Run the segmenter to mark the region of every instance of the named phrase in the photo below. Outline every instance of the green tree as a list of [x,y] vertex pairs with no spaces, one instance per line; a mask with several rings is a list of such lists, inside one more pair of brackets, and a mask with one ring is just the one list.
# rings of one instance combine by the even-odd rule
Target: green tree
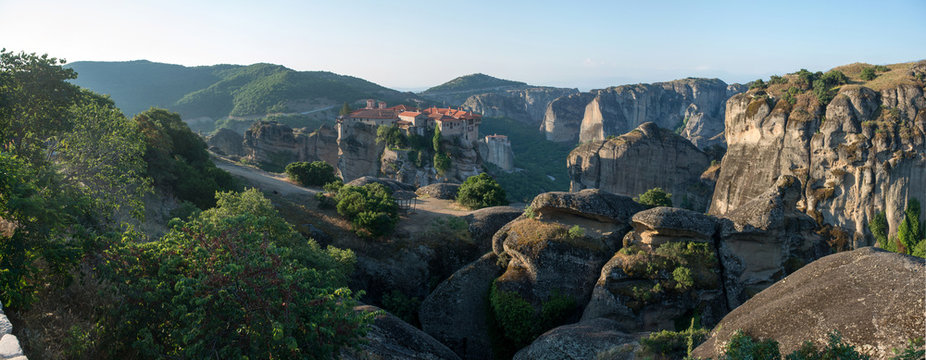
[[503,205],[507,205],[506,194],[499,184],[492,177],[482,172],[481,174],[467,178],[461,186],[458,192],[456,200],[458,203],[471,209],[476,209],[493,206]]
[[339,112],[339,115],[343,115],[342,116],[350,114],[352,110],[350,106],[347,102],[344,102]]
[[652,207],[663,206],[672,207],[671,194],[666,192],[659,187],[655,187],[638,196],[633,200],[641,204],[650,206]]
[[896,252],[896,246],[888,240],[889,229],[885,213],[882,211],[875,214],[869,223],[869,229],[880,247],[887,250]]
[[403,149],[408,147],[408,138],[401,129],[393,125],[389,126],[384,125],[377,127],[376,143],[385,143],[389,148],[396,149]]
[[443,175],[451,168],[452,163],[450,158],[445,154],[441,152],[437,152],[434,156],[432,162],[433,160],[433,165],[438,174]]
[[920,212],[920,204],[916,198],[909,198],[904,213],[905,215],[898,228],[897,235],[897,243],[903,247],[900,250],[904,253],[912,255],[918,244],[923,240],[924,236],[922,226],[919,220]]
[[341,347],[357,344],[372,317],[352,310],[358,296],[345,287],[355,258],[352,252],[334,248],[322,249],[313,240],[304,238],[278,215],[268,200],[253,189],[243,193],[219,193],[217,206],[175,227],[160,240],[145,243],[129,240],[107,252],[107,273],[121,298],[110,319],[112,344],[107,344],[113,358],[327,358],[336,355]]
[[860,77],[862,80],[869,81],[874,80],[877,76],[875,69],[872,67],[866,67],[861,70]]
[[439,127],[435,127],[434,134],[432,138],[432,143],[433,149],[435,153],[439,153],[440,152],[441,132]]
[[335,174],[334,168],[329,164],[323,161],[316,161],[312,162],[299,162],[291,163],[285,167],[285,172],[291,180],[295,181],[304,186],[322,186],[326,184],[334,182],[338,180]]
[[215,192],[239,189],[237,182],[225,171],[217,168],[210,159],[205,141],[191,130],[181,119],[179,114],[164,109],[152,108],[136,115],[133,119],[138,130],[143,135],[144,157],[147,167],[147,175],[153,179],[155,187],[182,200],[191,202],[201,209],[207,209],[215,204]]
[[340,188],[335,198],[337,202],[336,208],[338,213],[350,221],[354,229],[359,235],[376,237],[391,233],[398,221],[398,205],[388,188],[378,183],[372,183],[357,187],[346,185]]

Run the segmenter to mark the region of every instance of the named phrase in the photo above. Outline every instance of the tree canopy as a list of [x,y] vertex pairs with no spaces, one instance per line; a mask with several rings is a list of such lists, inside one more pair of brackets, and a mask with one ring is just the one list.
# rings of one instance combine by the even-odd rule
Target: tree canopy
[[505,191],[501,187],[492,177],[482,172],[481,174],[467,178],[461,186],[458,192],[456,200],[458,203],[471,209],[478,209],[486,207],[504,205],[508,204]]
[[641,204],[650,206],[651,207],[663,206],[672,207],[671,194],[666,192],[659,187],[655,187],[634,198],[634,202],[635,201]]

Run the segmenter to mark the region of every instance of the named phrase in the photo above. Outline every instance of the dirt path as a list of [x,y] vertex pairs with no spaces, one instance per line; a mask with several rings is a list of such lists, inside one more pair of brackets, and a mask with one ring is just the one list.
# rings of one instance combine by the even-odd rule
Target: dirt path
[[295,194],[302,194],[313,195],[322,190],[318,188],[308,188],[296,185],[287,181],[284,175],[271,173],[255,168],[239,165],[218,157],[212,157],[213,161],[217,167],[230,173],[235,176],[243,178],[263,191],[274,192],[284,195]]

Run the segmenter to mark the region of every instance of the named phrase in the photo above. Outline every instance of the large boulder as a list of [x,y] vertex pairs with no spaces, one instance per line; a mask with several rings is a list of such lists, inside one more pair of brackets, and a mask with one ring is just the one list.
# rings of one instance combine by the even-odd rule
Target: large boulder
[[491,251],[491,239],[501,228],[516,218],[523,214],[523,209],[507,206],[495,206],[479,209],[474,211],[464,217],[469,224],[469,230],[473,239],[479,247],[481,251]]
[[532,344],[516,353],[514,360],[548,360],[571,359],[592,359],[627,360],[634,359],[639,345],[634,336],[617,330],[617,324],[611,320],[600,318],[592,320],[558,327],[548,331],[536,339]]
[[423,330],[446,345],[463,359],[493,359],[491,341],[488,334],[487,298],[492,281],[503,272],[503,268],[498,265],[498,257],[493,253],[487,253],[479,259],[461,269],[445,280],[422,302],[419,312],[419,319]]
[[626,196],[622,196],[598,189],[586,189],[575,192],[550,192],[541,194],[534,198],[530,205],[534,212],[541,216],[555,217],[559,213],[569,213],[586,218],[604,222],[627,223],[634,214],[647,208]]
[[251,161],[258,164],[267,169],[281,171],[290,163],[300,161],[323,161],[337,168],[338,163],[337,142],[338,134],[331,126],[324,125],[313,131],[305,128],[292,128],[287,125],[272,121],[257,121],[245,133],[243,144],[243,155]]
[[225,128],[221,128],[211,135],[205,138],[210,150],[223,155],[232,156],[240,156],[244,155],[244,150],[243,143],[244,139],[241,135],[230,129]]
[[633,216],[632,221],[635,239],[640,243],[654,246],[670,241],[690,240],[692,241],[711,242],[717,230],[719,222],[716,218],[696,212],[679,208],[663,207],[657,207],[649,210],[639,212]]
[[720,322],[706,342],[694,350],[693,355],[702,358],[717,358],[724,344],[736,330],[741,330],[754,337],[774,339],[779,342],[783,355],[795,351],[804,341],[811,340],[819,346],[825,344],[827,332],[840,331],[845,342],[876,358],[886,358],[892,354],[891,349],[905,347],[907,340],[923,336],[926,331],[926,299],[923,295],[926,291],[926,260],[873,248],[862,248],[853,251],[834,254],[820,259],[806,266],[761,292],[731,312]]
[[369,359],[392,360],[418,359],[437,360],[461,359],[445,346],[427,334],[396,317],[374,306],[364,305],[356,307],[354,311],[371,312],[381,312],[375,319],[363,342],[355,349],[345,349],[341,351],[340,358],[346,360],[364,360]]
[[444,200],[454,200],[456,197],[461,185],[454,183],[436,183],[424,186],[423,186],[414,191],[420,196],[428,196],[432,198]]

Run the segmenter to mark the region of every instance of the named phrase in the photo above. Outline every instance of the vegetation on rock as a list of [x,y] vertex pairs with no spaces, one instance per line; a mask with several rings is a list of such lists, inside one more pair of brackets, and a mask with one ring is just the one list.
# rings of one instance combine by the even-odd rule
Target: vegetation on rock
[[[725,360],[756,359],[778,360],[782,359],[778,342],[773,339],[757,339],[738,330],[724,347],[724,352],[718,359]],[[827,335],[827,344],[822,349],[817,347],[813,342],[807,341],[797,350],[785,356],[784,359],[791,360],[817,360],[830,359],[859,360],[870,359],[868,355],[861,354],[852,346],[844,343],[840,334],[834,331]]]
[[575,301],[572,297],[555,292],[548,300],[543,302],[539,312],[527,301],[515,292],[499,290],[493,281],[490,291],[489,298],[491,323],[497,336],[493,336],[493,346],[497,357],[502,358],[510,357],[518,350],[528,345],[543,332],[561,324],[575,309],[576,305]]
[[904,217],[898,225],[896,237],[888,237],[888,224],[884,212],[877,212],[868,224],[869,229],[880,247],[888,251],[897,252],[920,257],[926,257],[926,223],[921,223],[919,220],[921,210],[919,202],[916,198],[909,198],[904,214]]
[[652,207],[663,206],[670,207],[672,206],[671,195],[659,187],[657,187],[646,191],[633,199],[635,201],[641,204],[646,205]]
[[378,183],[371,183],[359,187],[346,185],[341,187],[335,196],[337,212],[351,222],[355,232],[362,236],[378,237],[389,233],[394,229],[398,219],[398,206],[389,189]]

